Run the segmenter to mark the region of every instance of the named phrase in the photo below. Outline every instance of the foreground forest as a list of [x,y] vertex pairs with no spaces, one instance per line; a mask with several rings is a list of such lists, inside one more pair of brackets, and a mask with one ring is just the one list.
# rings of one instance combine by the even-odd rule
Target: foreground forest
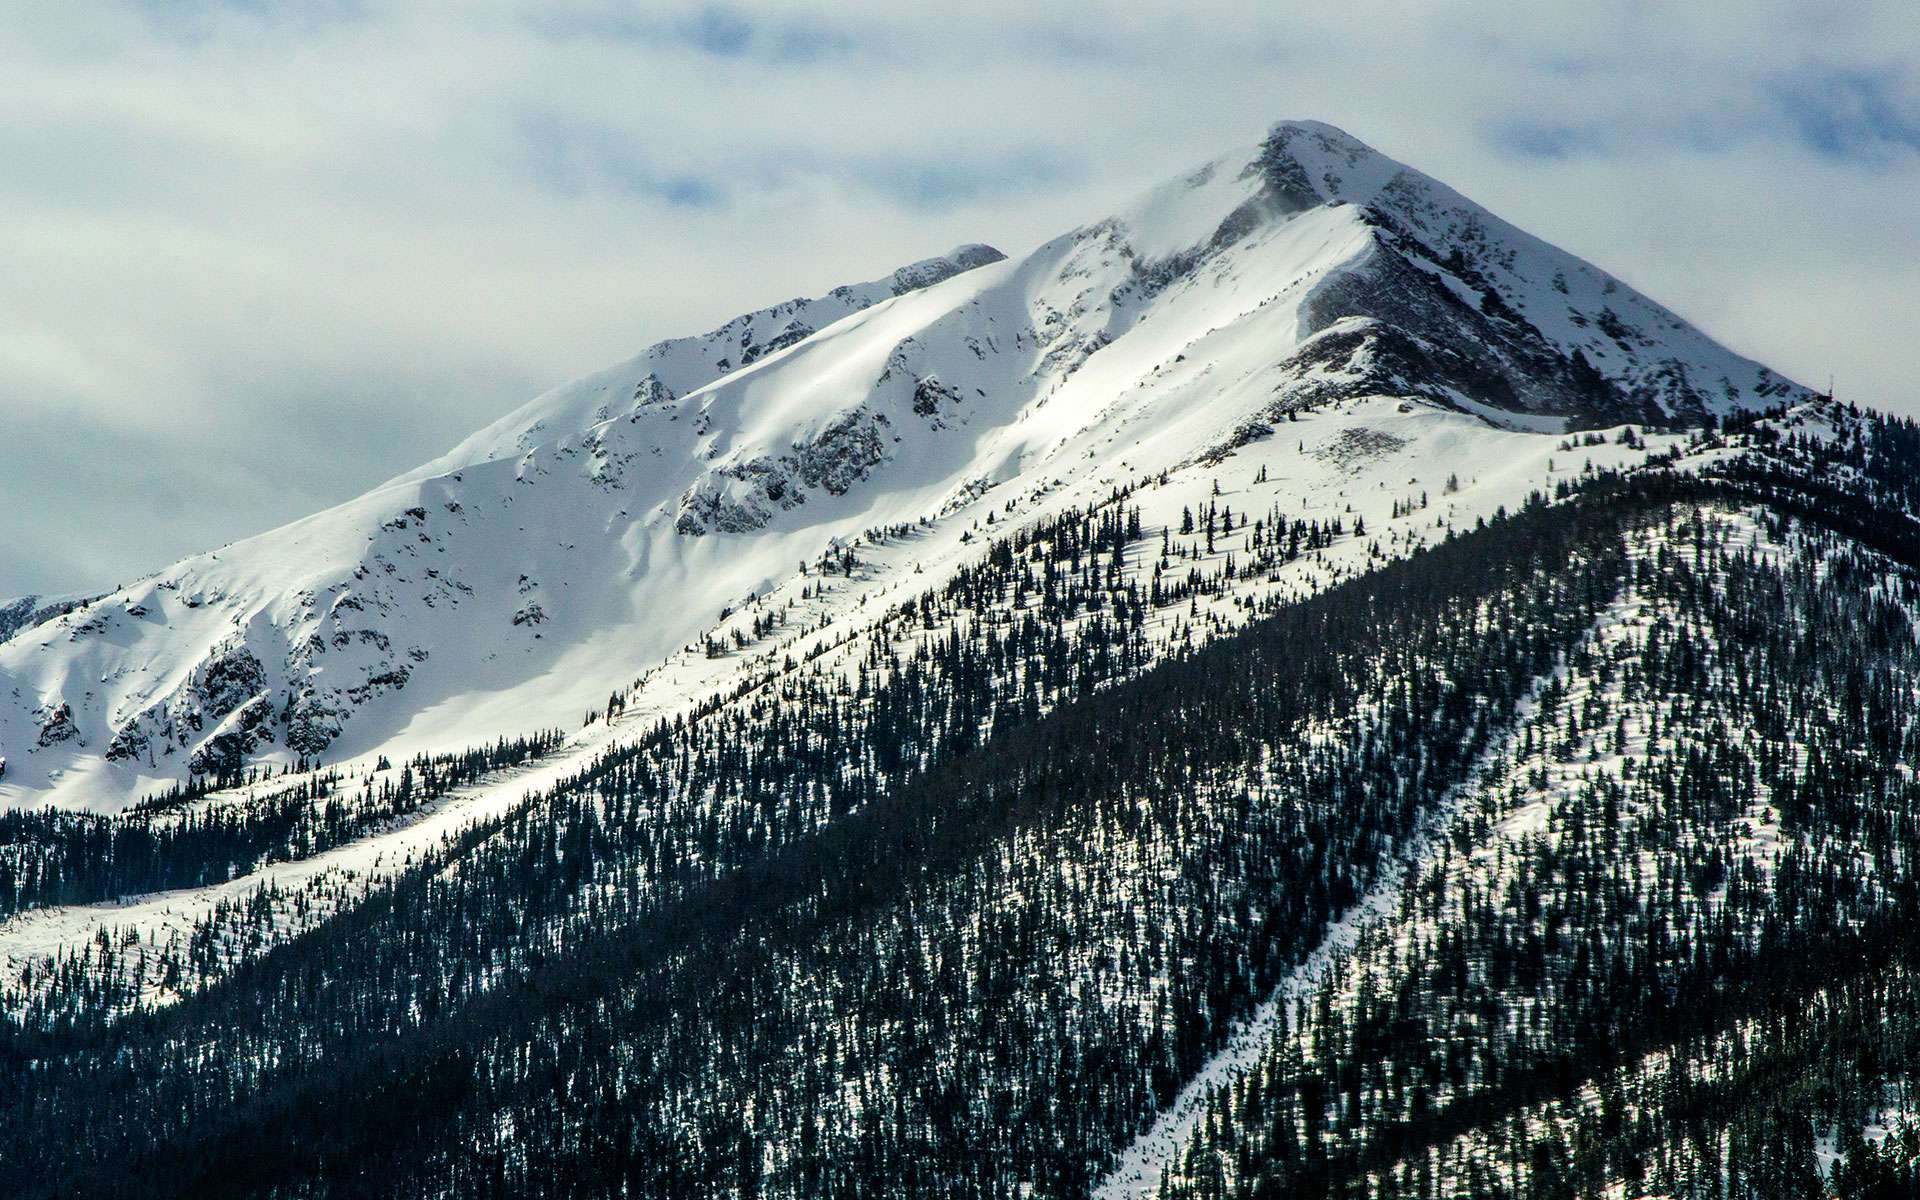
[[[797,665],[775,686],[677,718],[409,865],[396,880],[281,937],[293,898],[261,894],[209,916],[184,948],[107,938],[14,991],[0,1045],[0,1193],[30,1196],[1078,1196],[1127,1193],[1119,1155],[1199,1077],[1208,1078],[1148,1194],[1176,1197],[1912,1196],[1920,1187],[1912,1064],[1920,1060],[1920,625],[1919,429],[1838,410],[1817,436],[1778,411],[1700,436],[1693,469],[1604,472],[1305,598],[1269,598],[1238,628],[1167,651],[1147,629],[1198,611],[1197,600],[1361,531],[1203,509],[1178,531],[1145,526],[1126,494],[1001,540],[953,582],[902,602],[854,675]],[[237,857],[299,853],[552,748],[536,739],[409,766],[405,792],[308,792],[215,820],[178,795],[156,803],[140,836],[91,819],[15,817],[0,901],[13,907],[107,896],[145,882],[218,877]],[[1217,566],[1185,568],[1178,538],[1213,543],[1217,524],[1247,549]],[[168,1005],[142,1002],[185,976],[206,978]]]

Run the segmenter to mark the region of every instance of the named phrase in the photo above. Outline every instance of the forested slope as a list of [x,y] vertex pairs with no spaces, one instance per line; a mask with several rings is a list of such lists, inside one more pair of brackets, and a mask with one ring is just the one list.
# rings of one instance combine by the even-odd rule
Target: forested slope
[[[1604,474],[1303,600],[1268,595],[1250,621],[1192,649],[1150,651],[1145,633],[1246,572],[1276,570],[1337,532],[1283,524],[1255,559],[1181,577],[1123,496],[997,542],[972,568],[898,608],[855,672],[794,670],[778,685],[661,725],[498,819],[473,827],[302,934],[223,960],[202,989],[158,1009],[139,1001],[176,962],[144,942],[105,943],[18,997],[0,1071],[0,1187],[13,1195],[1086,1196],[1129,1143],[1281,983],[1302,998],[1198,1119],[1149,1195],[1307,1195],[1786,1195],[1910,1186],[1913,1157],[1900,1121],[1916,1026],[1911,933],[1920,905],[1910,851],[1920,837],[1913,527],[1897,485],[1911,461],[1912,427],[1833,413],[1820,433],[1782,413],[1699,439],[1690,469]],[[1382,886],[1394,897],[1306,987],[1295,973],[1363,895]],[[285,897],[209,917],[194,938],[211,956],[282,919]]]

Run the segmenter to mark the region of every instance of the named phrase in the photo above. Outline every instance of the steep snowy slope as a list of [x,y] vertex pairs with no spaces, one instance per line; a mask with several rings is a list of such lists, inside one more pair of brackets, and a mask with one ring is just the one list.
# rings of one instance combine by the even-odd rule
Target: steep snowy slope
[[542,396],[436,460],[338,508],[177,565],[0,644],[0,799],[112,809],[186,772],[229,772],[249,762],[451,748],[545,725],[571,726],[639,673],[705,638],[722,613],[789,581],[800,567],[872,530],[986,517],[985,493],[1047,496],[1022,515],[1035,518],[1098,481],[1141,478],[1233,451],[1300,411],[1370,396],[1415,398],[1524,431],[1642,422],[1672,425],[1805,394],[1592,267],[1526,235],[1446,188],[1322,124],[1284,123],[1260,145],[1226,156],[1014,261],[973,245],[874,282],[748,314],[703,337],[663,342],[631,361]]
[[885,279],[839,287],[818,298],[792,300],[737,317],[705,335],[670,339],[651,346],[634,359],[545,393],[471,436],[446,455],[400,478],[427,478],[486,461],[523,454],[557,435],[574,433],[610,419],[615,414],[675,399],[805,338],[836,321],[885,300],[934,285],[965,271],[1004,259],[1004,255],[990,246],[971,244],[957,247],[946,255],[903,266]]

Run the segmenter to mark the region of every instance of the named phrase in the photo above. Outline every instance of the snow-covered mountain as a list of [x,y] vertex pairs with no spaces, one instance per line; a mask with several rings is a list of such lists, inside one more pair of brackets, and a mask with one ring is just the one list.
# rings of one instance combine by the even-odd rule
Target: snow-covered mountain
[[[1920,424],[1816,396],[1726,352],[1648,300],[1323,125],[1290,125],[1016,261],[970,246],[879,280],[755,313],[538,398],[438,459],[340,508],[174,567],[117,594],[0,604],[6,798],[108,809],[188,769],[218,780],[118,813],[0,810],[0,1195],[132,1197],[208,1195],[954,1197],[1912,1196],[1920,1193],[1920,957]],[[312,770],[230,772],[297,756]]]
[[[974,244],[870,282],[748,313],[705,335],[660,342],[629,361],[548,392],[425,465],[336,508],[171,567],[0,639],[0,801],[114,809],[171,780],[249,763],[450,749],[543,726],[573,727],[618,688],[711,635],[728,612],[778,591],[807,592],[806,567],[882,530],[923,530],[957,553],[972,526],[1019,498],[1030,517],[1117,485],[1231,454],[1304,412],[1346,423],[1318,436],[1365,450],[1374,410],[1352,406],[1386,396],[1408,411],[1452,410],[1487,428],[1554,433],[1630,422],[1666,427],[1806,396],[1804,389],[1735,354],[1609,275],[1522,232],[1447,187],[1323,124],[1290,121],[1258,144],[1221,157],[1015,260]],[[1408,424],[1456,440],[1459,420]]]

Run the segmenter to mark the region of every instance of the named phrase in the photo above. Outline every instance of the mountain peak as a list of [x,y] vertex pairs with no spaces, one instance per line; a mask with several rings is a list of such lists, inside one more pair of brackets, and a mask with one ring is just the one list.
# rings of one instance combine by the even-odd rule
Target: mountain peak
[[1404,174],[1417,174],[1336,126],[1317,121],[1293,120],[1274,124],[1249,169],[1258,171],[1273,194],[1296,210],[1326,202],[1371,203],[1389,184]]
[[1374,149],[1339,127],[1307,119],[1276,122],[1261,143],[1229,154],[1147,194],[1110,220],[1088,228],[1121,237],[1153,291],[1218,272],[1214,265],[1274,239],[1316,210],[1345,210],[1325,220],[1365,227],[1369,245],[1343,269],[1325,276],[1302,301],[1296,366],[1312,397],[1412,392],[1502,421],[1546,417],[1585,426],[1631,421],[1673,426],[1809,393],[1719,346],[1669,310],[1605,272],[1521,230],[1452,188]]
[[891,277],[894,294],[903,294],[933,286],[963,272],[1004,260],[1006,255],[992,246],[981,243],[966,243],[956,247],[944,255],[911,263],[896,270]]
[[[629,360],[545,393],[437,459],[331,511],[176,567],[47,622],[40,601],[0,608],[0,750],[15,760],[0,793],[63,794],[106,807],[187,772],[229,772],[245,762],[446,748],[517,722],[565,720],[713,634],[713,614],[777,591],[817,609],[821,584],[794,564],[876,530],[940,531],[952,556],[971,545],[947,520],[997,488],[995,504],[1064,504],[1131,479],[1237,453],[1285,420],[1352,421],[1353,406],[1388,402],[1406,414],[1451,409],[1453,424],[1553,432],[1631,422],[1672,426],[1791,399],[1800,389],[1726,350],[1651,300],[1328,124],[1286,120],[1264,138],[1167,182],[1116,214],[1061,235],[1015,261],[974,242],[870,280],[744,313],[702,334],[659,341]],[[3,626],[24,621],[42,632],[6,639]],[[1355,429],[1361,448],[1386,443]]]
[[1305,134],[1326,137],[1346,142],[1361,149],[1370,150],[1365,144],[1342,128],[1325,121],[1309,118],[1292,118],[1275,121],[1269,127],[1269,137]]

